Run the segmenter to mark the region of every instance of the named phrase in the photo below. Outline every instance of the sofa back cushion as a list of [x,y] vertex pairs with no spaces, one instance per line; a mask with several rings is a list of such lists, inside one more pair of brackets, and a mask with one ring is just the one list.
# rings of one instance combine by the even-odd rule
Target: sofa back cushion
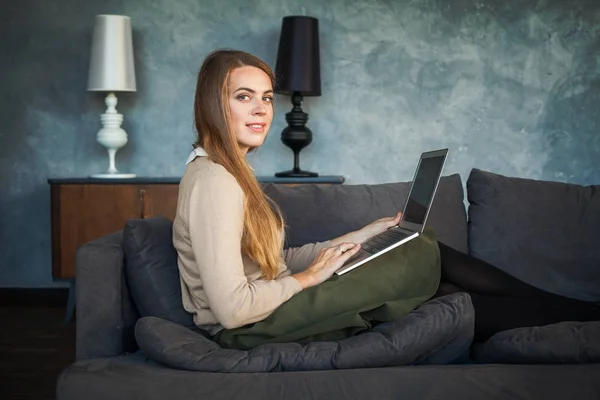
[[469,248],[472,255],[496,266],[524,281],[545,290],[566,296],[591,301],[600,301],[600,186],[587,186],[507,177],[473,168],[467,182],[469,209]]
[[[358,229],[379,218],[391,216],[402,210],[410,188],[410,182],[400,182],[398,183],[321,186],[315,185],[284,186],[270,183],[262,185],[265,193],[279,205],[286,221],[286,246],[295,247],[311,242],[328,240]],[[460,251],[467,252],[467,223],[462,182],[458,174],[442,177],[426,226],[434,228],[438,240]]]
[[163,216],[154,218],[129,220],[123,231],[123,247],[125,259],[125,271],[128,285],[137,308],[141,316],[156,316],[189,327],[194,327],[193,316],[184,309],[181,296],[180,278],[177,261],[177,253],[172,243],[172,222]]

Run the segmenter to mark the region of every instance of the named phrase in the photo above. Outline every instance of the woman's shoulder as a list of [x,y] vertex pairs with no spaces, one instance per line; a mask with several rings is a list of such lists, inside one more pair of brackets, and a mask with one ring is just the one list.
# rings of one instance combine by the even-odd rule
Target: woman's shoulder
[[181,185],[192,187],[198,186],[206,189],[222,191],[227,190],[239,193],[243,192],[235,177],[221,165],[212,161],[207,157],[198,157],[188,165],[181,181]]

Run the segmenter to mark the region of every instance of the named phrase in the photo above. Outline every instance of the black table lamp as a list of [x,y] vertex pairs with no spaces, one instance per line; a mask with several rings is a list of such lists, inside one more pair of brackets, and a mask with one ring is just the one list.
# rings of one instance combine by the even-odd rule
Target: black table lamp
[[293,170],[275,173],[275,177],[317,177],[318,173],[301,170],[299,164],[299,152],[312,142],[312,132],[305,125],[308,120],[308,114],[301,109],[301,104],[304,96],[321,96],[320,57],[318,22],[316,18],[304,16],[288,16],[283,18],[275,71],[276,77],[276,93],[291,95],[293,107],[286,115],[287,127],[281,132],[281,139],[284,144],[292,149],[294,153],[294,165]]

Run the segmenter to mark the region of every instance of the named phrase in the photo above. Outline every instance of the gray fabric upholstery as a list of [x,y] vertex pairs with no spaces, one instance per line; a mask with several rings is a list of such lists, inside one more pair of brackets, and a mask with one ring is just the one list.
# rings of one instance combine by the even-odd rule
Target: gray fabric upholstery
[[[504,399],[509,398],[532,399],[600,399],[600,364],[570,365],[502,365],[494,364],[478,365],[418,366],[317,371],[252,373],[220,373],[177,370],[160,365],[138,354],[119,356],[137,349],[133,334],[133,327],[138,316],[129,294],[124,274],[120,234],[116,233],[87,244],[79,249],[77,258],[77,362],[67,367],[59,377],[56,394],[59,400],[82,399],[126,399],[141,398],[149,400],[170,398],[201,399],[284,399],[288,400],[312,398],[379,399],[417,398],[422,399]],[[320,225],[325,232],[319,231],[318,220],[305,224],[302,218],[313,218],[303,212],[302,199],[291,198],[283,200],[294,217],[294,228],[299,228],[298,237],[291,233],[297,244],[312,239],[301,231],[308,225],[314,235],[329,235],[331,228],[325,224]],[[328,202],[330,209],[321,209],[318,217],[327,223],[333,223],[327,214],[338,205]],[[506,216],[489,213],[487,222],[493,224],[497,217],[500,225]],[[336,225],[336,233],[344,227],[352,225],[352,219],[342,216],[344,226]],[[529,246],[537,246],[539,242],[534,236],[524,242]],[[389,214],[390,210],[377,211],[381,216]],[[363,193],[368,193],[371,188],[365,187]],[[309,197],[314,203],[321,200]],[[342,204],[348,210],[352,205]],[[370,222],[363,216],[361,222]]]
[[128,284],[134,301],[141,316],[154,316],[166,319],[188,327],[194,327],[193,315],[184,310],[182,300],[180,278],[177,261],[177,253],[172,243],[172,221],[164,217],[156,217],[147,219],[136,219],[127,221],[123,234],[123,248],[125,256],[125,268]]
[[[288,246],[293,247],[310,242],[328,240],[360,228],[378,218],[392,216],[402,209],[410,188],[410,182],[369,185],[343,185],[325,186],[313,185],[287,186],[271,184],[263,184],[264,192],[280,206],[288,227],[286,231]],[[426,225],[434,228],[439,241],[467,254],[467,222],[464,201],[464,191],[460,176],[454,173],[453,175],[441,177],[439,188]]]
[[497,400],[516,399],[531,400],[598,399],[600,395],[600,364],[559,366],[523,365],[461,365],[425,366],[319,371],[253,373],[210,373],[177,370],[160,366],[137,354],[129,356],[80,361],[69,366],[59,378],[56,391],[58,400],[121,400],[139,399],[150,400],[179,399],[194,400],[280,400],[334,399],[357,400],[371,399],[384,400],[411,399],[428,400],[448,399],[453,400],[474,399]]
[[600,321],[592,322],[564,322],[538,327],[519,328],[497,333],[484,343],[474,346],[473,356],[476,361],[482,363],[538,364],[557,364],[596,363],[600,362]]
[[381,367],[414,364],[445,364],[454,361],[465,354],[469,348],[473,337],[474,312],[469,296],[464,293],[458,293],[431,300],[397,321],[378,325],[369,332],[339,341],[323,342],[312,342],[307,344],[289,343],[265,344],[246,351],[221,348],[217,343],[169,321],[152,317],[141,318],[136,325],[136,338],[143,352],[154,360],[177,369],[211,372],[252,372],[320,370]]
[[580,186],[571,184],[507,177],[473,168],[467,182],[469,209],[469,246],[470,254],[502,269],[521,280],[545,290],[569,297],[590,301],[600,301],[600,186]]
[[103,237],[85,244],[78,249],[76,261],[77,268],[76,299],[76,356],[78,360],[91,358],[117,356],[137,349],[133,332],[138,313],[130,297],[123,271],[122,231]]

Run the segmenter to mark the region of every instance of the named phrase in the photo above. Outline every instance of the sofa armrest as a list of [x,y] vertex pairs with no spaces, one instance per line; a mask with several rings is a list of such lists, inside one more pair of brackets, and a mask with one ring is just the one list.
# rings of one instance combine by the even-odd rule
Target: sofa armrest
[[78,360],[84,359],[115,356],[137,350],[134,334],[135,323],[139,317],[136,309],[130,297],[125,278],[122,245],[122,230],[87,243],[78,248],[76,260],[77,266],[76,289],[76,356]]

